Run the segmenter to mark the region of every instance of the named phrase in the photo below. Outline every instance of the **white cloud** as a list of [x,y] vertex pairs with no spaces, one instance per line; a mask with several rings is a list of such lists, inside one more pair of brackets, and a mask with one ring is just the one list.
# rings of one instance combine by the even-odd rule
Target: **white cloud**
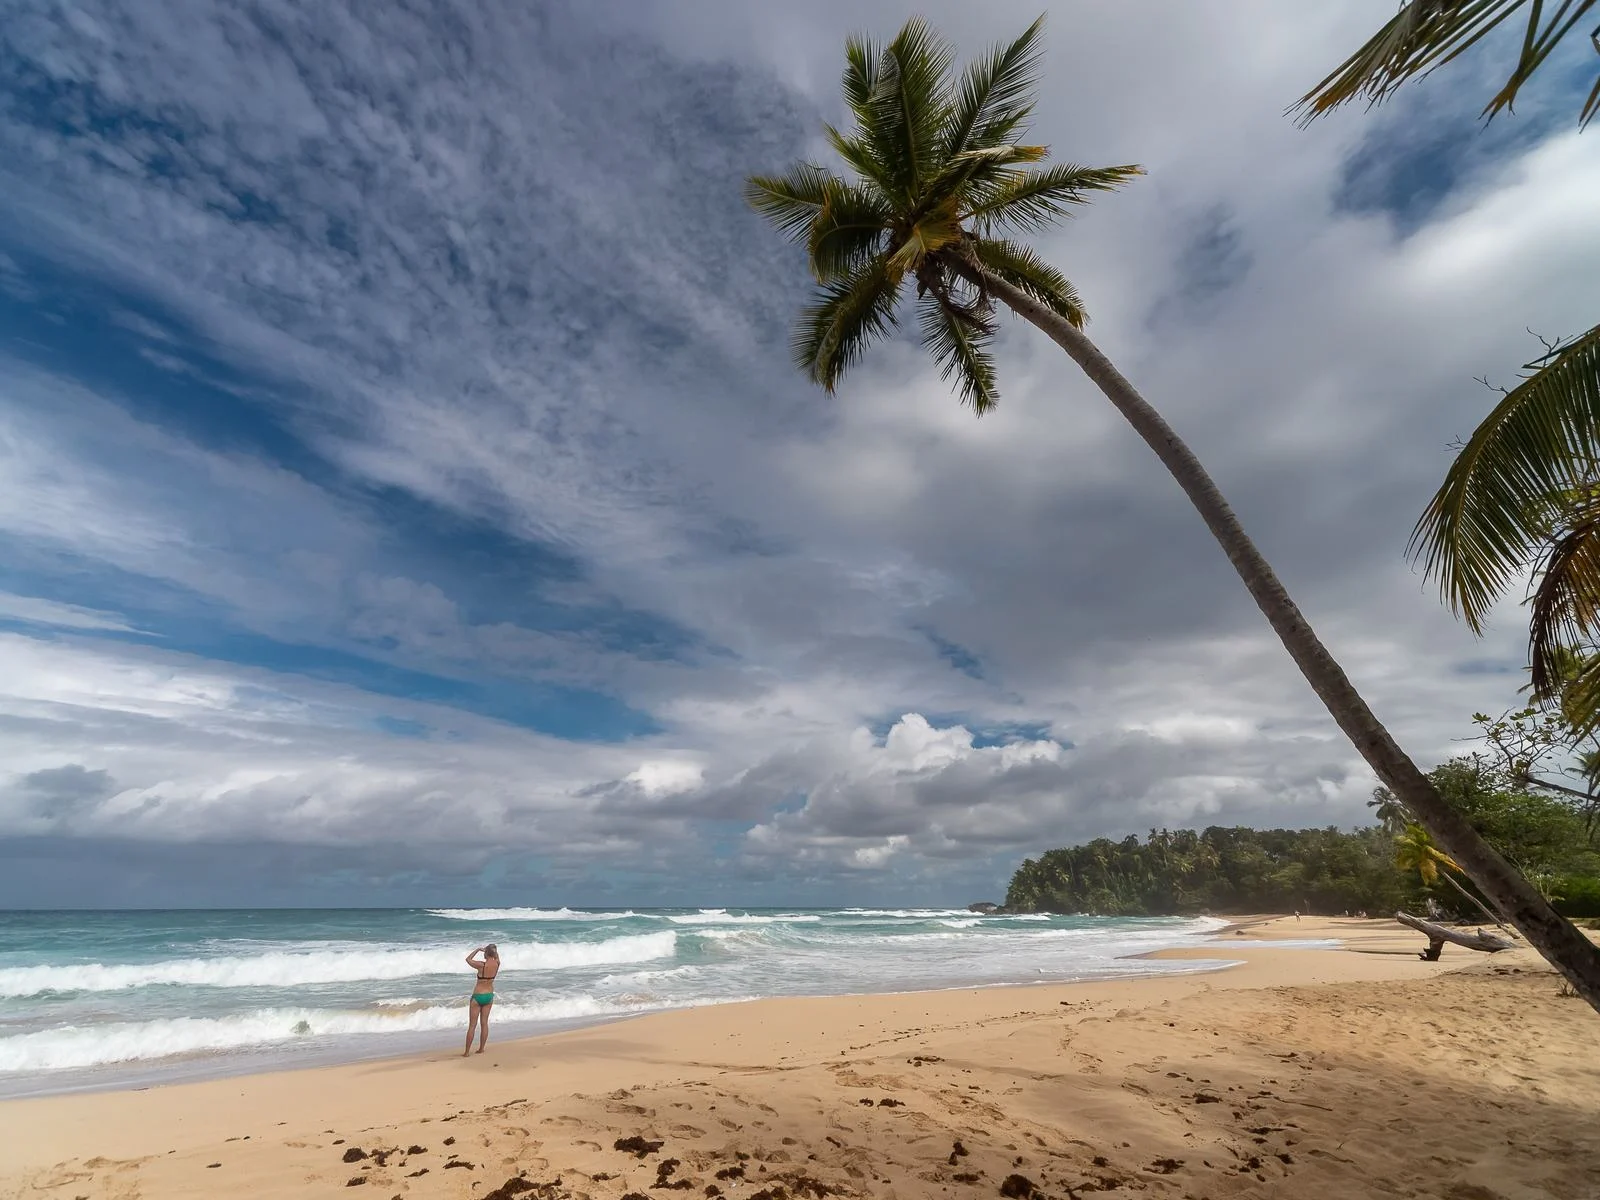
[[[194,342],[261,386],[250,392],[338,485],[130,414],[133,398],[60,364],[0,363],[0,533],[25,549],[165,583],[231,628],[466,679],[479,674],[603,691],[656,718],[664,731],[619,747],[559,743],[449,709],[108,642],[0,640],[13,833],[50,823],[17,779],[78,764],[119,789],[68,806],[72,828],[162,838],[253,836],[365,845],[380,830],[421,846],[499,839],[519,849],[648,866],[671,849],[777,889],[839,870],[938,887],[962,861],[1006,860],[1068,838],[1207,819],[1305,823],[1355,820],[1372,781],[1298,677],[1175,487],[1100,398],[1041,337],[1011,324],[1001,342],[1003,406],[980,423],[959,407],[913,345],[886,345],[830,400],[790,371],[781,329],[802,298],[800,264],[738,204],[740,175],[802,154],[836,101],[843,32],[898,24],[894,6],[825,3],[795,10],[698,0],[691,5],[459,6],[442,24],[324,7],[275,9],[282,45],[204,3],[187,13],[87,4],[97,36],[39,19],[17,34],[21,50],[70,90],[162,119],[123,136],[90,121],[71,139],[10,109],[0,119],[6,214],[57,265],[142,297],[162,321],[119,309],[114,323],[166,363],[192,362]],[[1346,160],[1390,117],[1347,113],[1300,132],[1281,111],[1389,12],[1378,0],[1302,13],[1263,0],[1216,9],[1091,5],[1053,16],[1037,130],[1065,159],[1145,163],[1151,175],[1040,243],[1088,297],[1095,336],[1188,438],[1379,714],[1424,763],[1459,749],[1468,713],[1510,702],[1517,677],[1462,671],[1466,660],[1521,661],[1515,605],[1477,645],[1401,560],[1407,530],[1488,399],[1472,376],[1503,377],[1532,352],[1523,325],[1554,335],[1592,324],[1600,134],[1557,133],[1480,169],[1417,228],[1340,206]],[[532,583],[492,559],[429,558],[355,498],[392,488],[570,558],[572,574]],[[123,605],[14,585],[32,622],[117,633]],[[1036,9],[935,3],[929,15],[970,51],[1024,27]],[[626,621],[647,617],[682,631],[692,648],[672,654],[629,643]],[[733,849],[706,850],[702,820],[749,827]],[[42,296],[48,282],[5,260],[5,286]],[[597,91],[585,64],[604,60],[630,87]],[[418,722],[429,737],[386,736],[382,716]],[[993,746],[993,730],[1045,731]],[[240,220],[252,195],[273,213]]]
[[121,632],[135,632],[118,614],[27,596],[0,591],[0,618],[7,618],[28,623],[76,629]]
[[652,797],[692,791],[702,784],[705,770],[700,764],[678,760],[656,760],[644,762],[625,777],[626,781],[635,784],[648,796]]

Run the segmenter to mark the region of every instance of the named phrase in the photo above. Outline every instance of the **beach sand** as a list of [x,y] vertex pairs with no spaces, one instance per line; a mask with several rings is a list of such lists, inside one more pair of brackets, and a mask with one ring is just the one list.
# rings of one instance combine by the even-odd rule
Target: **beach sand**
[[[112,1197],[335,1196],[434,1198],[733,1196],[739,1198],[1144,1194],[1154,1197],[1438,1197],[1444,1200],[1600,1199],[1600,1020],[1528,950],[1487,956],[1448,946],[1439,964],[1418,961],[1422,938],[1385,921],[1275,918],[1240,923],[1215,950],[1162,956],[1244,959],[1230,971],[1119,981],[861,997],[771,1000],[667,1013],[552,1036],[505,1042],[464,1060],[445,1037],[437,1054],[128,1091],[0,1102],[0,1196],[45,1200]],[[1274,948],[1273,938],[1342,938],[1344,950]],[[618,1140],[643,1138],[641,1155],[615,1148]]]

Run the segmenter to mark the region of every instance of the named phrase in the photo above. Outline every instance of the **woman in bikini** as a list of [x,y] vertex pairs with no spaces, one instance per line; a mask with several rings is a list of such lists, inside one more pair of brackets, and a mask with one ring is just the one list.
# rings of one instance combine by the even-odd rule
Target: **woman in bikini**
[[494,1000],[493,982],[499,970],[500,962],[496,944],[489,944],[471,952],[464,960],[477,971],[477,980],[469,1001],[469,1023],[463,1056],[470,1054],[474,1030],[479,1032],[478,1054],[483,1052],[488,1036],[489,1012]]

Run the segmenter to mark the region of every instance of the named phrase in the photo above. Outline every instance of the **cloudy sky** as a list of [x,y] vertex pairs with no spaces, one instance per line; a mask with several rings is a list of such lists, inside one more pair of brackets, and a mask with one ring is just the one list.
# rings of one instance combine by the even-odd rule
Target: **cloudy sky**
[[[807,288],[801,259],[741,206],[742,176],[819,154],[819,123],[837,117],[842,38],[858,28],[889,35],[912,10],[887,0],[764,5],[738,0],[404,3],[0,1],[0,905],[477,903],[953,903],[997,897],[1020,858],[1058,844],[1163,825],[1357,823],[1374,782],[1300,680],[1177,488],[1056,349],[1012,322],[1001,340],[1003,405],[980,422],[958,405],[910,340],[883,347],[831,398],[789,366],[786,333]],[[1393,11],[1392,0],[1319,5],[1085,0],[1052,5],[1037,137],[1074,162],[1144,164],[1150,175],[1039,243],[1084,292],[1097,339],[1190,441],[1374,708],[1424,766],[1461,749],[1472,711],[1511,703],[1523,659],[1515,606],[1478,642],[1450,617],[1403,555],[1410,526],[1472,425],[1537,342],[1590,326],[1600,262],[1600,132],[1576,132],[1577,49],[1507,118],[1475,123],[1491,64],[1474,59],[1372,115],[1353,110],[1301,131],[1282,111]],[[1041,4],[934,2],[921,10],[969,51],[1021,31]]]

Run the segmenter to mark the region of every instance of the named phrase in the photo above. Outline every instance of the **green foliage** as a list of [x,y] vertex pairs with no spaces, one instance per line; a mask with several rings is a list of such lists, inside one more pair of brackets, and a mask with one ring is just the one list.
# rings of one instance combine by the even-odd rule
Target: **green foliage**
[[[1502,775],[1506,787],[1547,795],[1571,810],[1582,821],[1584,840],[1593,845],[1600,834],[1600,738],[1579,724],[1582,719],[1570,689],[1563,689],[1557,703],[1543,708],[1533,706],[1507,711],[1495,719],[1478,712],[1472,720],[1482,731],[1487,761]],[[1564,678],[1576,681],[1588,667],[1581,655],[1563,654],[1560,665]],[[1566,776],[1565,782],[1551,775]]]
[[1450,760],[1431,771],[1429,776],[1445,799],[1468,819],[1472,826],[1518,869],[1529,876],[1600,875],[1600,852],[1592,845],[1582,811],[1567,799],[1519,786],[1497,765],[1474,754]]
[[[1484,108],[1485,116],[1512,108],[1521,86],[1544,64],[1557,45],[1584,22],[1597,0],[1467,0],[1410,0],[1374,36],[1300,101],[1299,107],[1306,121],[1359,96],[1374,104],[1383,101],[1407,80],[1450,62],[1466,52],[1520,10],[1525,20],[1517,57],[1508,76]],[[1597,77],[1581,109],[1579,121],[1588,122],[1600,108],[1600,81]],[[1600,30],[1589,35],[1600,51]]]
[[1409,824],[1403,832],[1394,838],[1395,850],[1395,865],[1404,872],[1415,872],[1425,887],[1432,887],[1438,883],[1442,869],[1460,870],[1459,865],[1435,845],[1426,829],[1416,824]]
[[1558,912],[1569,917],[1600,918],[1600,877],[1575,875],[1558,878],[1554,891],[1553,903]]
[[1600,461],[1600,328],[1596,327],[1524,366],[1527,373],[1472,433],[1415,527],[1411,545],[1428,575],[1438,577],[1444,600],[1478,633],[1490,607],[1531,565],[1540,564],[1542,602],[1531,630],[1541,693],[1548,690],[1559,646],[1596,634],[1591,603],[1600,590],[1595,573],[1596,509],[1595,464]]
[[849,129],[824,128],[829,143],[854,179],[817,164],[800,162],[783,175],[753,176],[746,183],[746,201],[791,240],[804,245],[818,290],[791,342],[797,362],[812,380],[831,392],[869,345],[898,327],[897,304],[915,285],[922,342],[962,399],[981,415],[998,403],[995,366],[988,347],[995,333],[984,273],[1011,283],[1077,326],[1087,320],[1081,302],[1068,280],[1025,247],[995,236],[999,230],[1045,230],[1099,192],[1114,190],[1142,171],[1134,166],[1094,168],[1068,164],[1039,166],[1049,155],[1045,146],[1023,144],[1041,66],[1042,16],[1012,43],[996,47],[956,74],[954,50],[921,18],[912,18],[886,46],[858,37],[847,40],[842,90],[852,123]]
[[[1210,827],[1203,832],[1152,830],[1147,838],[1098,839],[1085,845],[1052,850],[1019,866],[1006,893],[1006,905],[1019,910],[1077,912],[1107,915],[1166,915],[1202,912],[1309,911],[1328,913],[1350,911],[1388,912],[1433,901],[1448,910],[1474,916],[1482,901],[1454,872],[1460,870],[1386,789],[1378,788],[1371,804],[1383,825],[1342,832],[1335,828],[1299,830]],[[1517,785],[1510,771],[1495,759],[1470,754],[1439,765],[1429,775],[1441,795],[1567,915],[1600,915],[1600,851],[1592,845],[1582,811],[1563,798]]]
[[[1440,585],[1445,602],[1479,634],[1491,605],[1532,570],[1529,646],[1536,702],[1562,708],[1566,717],[1583,735],[1600,732],[1600,585],[1600,362],[1600,325],[1564,342],[1546,344],[1547,353],[1524,366],[1525,375],[1469,437],[1413,531],[1411,549]],[[1600,0],[1409,0],[1380,30],[1299,102],[1305,121],[1356,98],[1379,104],[1408,80],[1452,62],[1513,17],[1523,28],[1509,72],[1484,109],[1485,116],[1511,109],[1520,89],[1566,38],[1585,35],[1600,54]],[[1585,125],[1600,111],[1600,76],[1598,71],[1578,116]],[[1575,673],[1562,670],[1562,659],[1576,651],[1584,657]]]
[[1203,832],[1152,830],[1146,839],[1097,840],[1082,846],[1053,850],[1021,864],[1006,893],[1006,906],[1021,910],[1094,913],[1104,915],[1167,915],[1202,912],[1307,911],[1330,913],[1349,911],[1390,912],[1421,897],[1420,883],[1394,868],[1394,838],[1377,827],[1343,833],[1335,828],[1299,830],[1210,827]]

